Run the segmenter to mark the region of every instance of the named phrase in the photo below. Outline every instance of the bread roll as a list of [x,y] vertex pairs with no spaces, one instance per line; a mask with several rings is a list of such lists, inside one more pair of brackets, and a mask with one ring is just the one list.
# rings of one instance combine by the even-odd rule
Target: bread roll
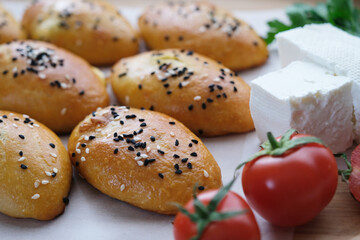
[[92,64],[98,65],[111,64],[123,57],[126,57],[137,53],[139,48],[137,33],[115,7],[103,1],[89,0],[40,0],[33,3],[25,12],[22,23],[27,33],[29,38],[39,40],[47,41],[71,51],[76,54],[84,58]]
[[20,24],[16,21],[14,17],[0,4],[0,44],[8,42],[15,40],[20,40],[25,38],[25,35],[21,28]]
[[69,140],[68,148],[72,162],[80,173],[89,183],[102,192],[114,198],[127,202],[140,208],[165,214],[175,214],[178,209],[171,203],[176,202],[184,204],[191,199],[194,185],[199,184],[199,190],[218,188],[221,186],[221,176],[220,169],[213,157],[202,142],[181,123],[163,114],[149,111],[123,107],[107,107],[96,112],[89,116],[74,129]]
[[265,43],[247,23],[235,17],[229,12],[211,3],[203,1],[176,2],[160,3],[151,6],[146,9],[139,19],[138,23],[143,37],[148,47],[154,50],[172,48],[178,48],[192,50],[199,53],[221,62],[230,69],[237,70],[241,70],[260,65],[266,62],[268,56],[268,52]]
[[64,50],[58,48],[53,45],[41,42],[29,41],[12,43],[0,45],[0,109],[13,111],[27,114],[40,121],[53,130],[59,133],[64,133],[69,132],[87,115],[99,107],[107,106],[109,102],[109,98],[105,88],[104,79],[100,79],[98,75],[94,73],[89,64],[82,59]]
[[210,59],[190,51],[170,49],[145,53],[129,58],[123,59],[113,67],[113,73],[110,77],[114,92],[121,104],[138,108],[142,107],[165,113],[175,118],[183,123],[195,133],[204,136],[215,136],[230,133],[248,132],[254,128],[249,108],[250,87],[239,77],[230,70]]
[[67,197],[70,189],[72,173],[72,169],[69,157],[65,148],[60,140],[53,132],[43,125],[26,115],[18,114],[0,110],[0,212],[12,217],[21,218],[32,218],[40,220],[48,220],[53,218],[60,214],[64,211],[66,205],[69,201]]

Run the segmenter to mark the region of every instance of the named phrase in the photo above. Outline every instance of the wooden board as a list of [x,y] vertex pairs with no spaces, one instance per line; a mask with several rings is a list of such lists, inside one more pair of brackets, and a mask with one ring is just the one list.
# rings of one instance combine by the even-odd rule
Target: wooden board
[[294,240],[309,240],[307,239],[316,240],[339,240],[360,239],[360,203],[358,202],[350,195],[347,183],[342,182],[340,178],[339,179],[338,187],[334,197],[328,206],[312,221],[300,227],[295,228],[294,233]]

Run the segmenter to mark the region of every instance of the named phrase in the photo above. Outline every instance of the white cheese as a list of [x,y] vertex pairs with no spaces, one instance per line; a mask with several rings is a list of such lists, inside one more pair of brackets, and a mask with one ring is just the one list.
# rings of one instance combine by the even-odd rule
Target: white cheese
[[312,63],[296,61],[292,63],[288,66],[280,70],[255,79],[251,84],[250,108],[252,117],[254,121],[257,134],[261,141],[266,140],[266,133],[270,131],[276,136],[280,136],[291,128],[295,129],[302,133],[310,134],[320,138],[334,153],[343,152],[352,145],[352,99],[351,92],[352,82],[348,77],[340,76],[335,76],[329,73],[328,70]]
[[352,91],[355,121],[354,124],[354,136],[357,142],[360,142],[360,38],[351,35],[329,24],[312,24],[306,26],[287,31],[276,35],[278,45],[281,64],[285,66],[291,62],[297,60],[312,62],[320,65],[326,68],[332,73],[339,75],[348,76],[353,82],[353,87]]

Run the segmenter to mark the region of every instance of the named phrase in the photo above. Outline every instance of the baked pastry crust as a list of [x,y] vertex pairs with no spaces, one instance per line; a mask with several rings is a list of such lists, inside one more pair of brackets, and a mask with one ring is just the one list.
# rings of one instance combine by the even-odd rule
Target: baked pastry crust
[[7,44],[0,45],[0,109],[24,113],[30,115],[58,133],[64,133],[69,132],[86,116],[97,108],[107,106],[109,102],[109,97],[105,87],[105,81],[98,76],[87,62],[71,53],[44,42],[30,41],[25,41],[21,42],[12,42]]
[[63,212],[68,201],[67,197],[70,189],[72,173],[72,168],[68,154],[59,137],[45,126],[26,115],[9,112],[0,110],[0,212],[12,217],[21,218],[32,218],[40,220],[50,220]]
[[9,42],[15,40],[20,40],[25,38],[25,36],[24,32],[21,28],[20,23],[18,23],[10,12],[8,12],[0,3],[0,44]]
[[84,58],[92,64],[99,65],[112,64],[121,58],[133,55],[137,53],[139,49],[138,34],[114,6],[104,1],[90,0],[66,0],[56,1],[40,0],[33,3],[25,12],[23,17],[22,24],[29,38],[39,40],[50,42],[58,46],[66,49]]
[[220,188],[221,184],[221,173],[218,165],[203,143],[182,124],[174,119],[163,114],[155,112],[123,107],[107,107],[96,112],[89,116],[74,129],[69,140],[68,149],[72,162],[76,167],[80,175],[86,179],[89,183],[102,192],[114,198],[127,202],[140,208],[165,214],[176,214],[177,208],[171,203],[176,202],[184,204],[191,199],[194,185],[198,184],[200,190]]
[[247,132],[254,129],[249,107],[250,88],[240,77],[222,65],[204,56],[188,51],[173,49],[163,50],[143,53],[136,56],[120,60],[113,68],[113,72],[110,78],[115,95],[121,104],[133,107],[150,109],[164,113],[179,120],[195,133],[204,136],[214,136],[235,133]]
[[229,12],[211,3],[203,1],[182,1],[178,2],[158,3],[147,8],[141,16],[138,21],[141,33],[148,47],[155,50],[171,48],[177,48],[191,50],[221,62],[230,69],[235,70],[242,70],[257,66],[265,63],[268,57],[268,51],[265,43],[252,28],[245,22],[236,18]]

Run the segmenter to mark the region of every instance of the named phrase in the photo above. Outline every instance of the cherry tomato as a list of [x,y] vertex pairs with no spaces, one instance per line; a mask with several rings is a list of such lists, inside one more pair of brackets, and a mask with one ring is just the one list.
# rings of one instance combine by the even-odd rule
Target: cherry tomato
[[[228,240],[232,239],[247,240],[256,240],[260,239],[260,233],[259,228],[252,211],[244,199],[234,192],[230,190],[220,202],[216,209],[217,212],[225,212],[245,210],[247,211],[245,213],[220,221],[211,222],[205,229],[200,239],[203,240]],[[189,217],[180,212],[176,216],[174,223],[174,232],[175,240],[188,240],[197,235],[197,228],[196,223],[192,222]],[[210,190],[200,194],[198,198],[206,207],[216,194],[218,190]],[[194,201],[192,200],[185,205],[185,209],[194,214]]]
[[356,200],[359,201],[360,201],[360,146],[359,144],[353,151],[351,155],[351,162],[352,170],[349,179],[349,185],[350,191],[353,195]]
[[[307,143],[288,150],[282,154],[277,156],[267,154],[256,158],[245,165],[242,176],[242,185],[247,200],[252,208],[268,221],[279,226],[295,226],[303,224],[314,218],[330,201],[334,195],[336,190],[338,179],[337,164],[332,152],[324,146],[318,143]],[[298,135],[291,135],[290,140],[299,138],[312,137],[308,135],[296,134]]]

